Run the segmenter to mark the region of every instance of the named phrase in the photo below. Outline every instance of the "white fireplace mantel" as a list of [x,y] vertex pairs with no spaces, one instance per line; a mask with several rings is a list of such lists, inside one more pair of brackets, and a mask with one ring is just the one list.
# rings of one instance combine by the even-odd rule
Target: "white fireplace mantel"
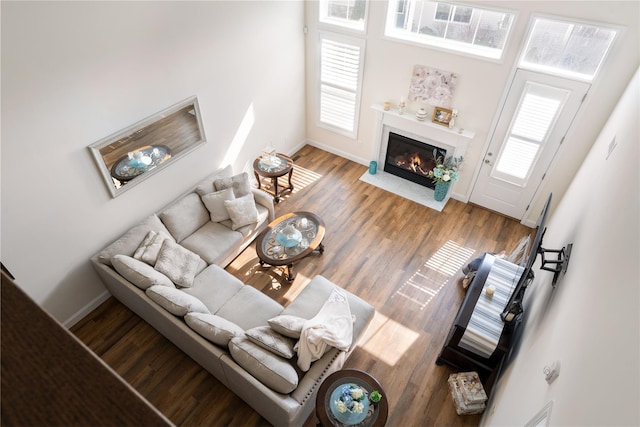
[[389,131],[394,132],[422,142],[442,148],[447,149],[447,156],[459,157],[464,155],[468,144],[475,136],[475,133],[466,129],[450,129],[447,127],[427,121],[420,121],[416,118],[415,113],[405,110],[404,114],[399,114],[398,110],[394,109],[384,111],[383,105],[375,104],[370,107],[378,112],[378,116],[376,132],[376,150],[378,162],[383,165],[386,154]]

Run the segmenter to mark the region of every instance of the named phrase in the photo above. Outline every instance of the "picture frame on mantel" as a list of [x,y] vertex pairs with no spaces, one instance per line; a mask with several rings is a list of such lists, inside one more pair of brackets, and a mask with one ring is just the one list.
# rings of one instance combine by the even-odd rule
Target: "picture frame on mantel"
[[453,117],[453,112],[452,110],[440,107],[435,107],[432,118],[433,123],[448,127]]

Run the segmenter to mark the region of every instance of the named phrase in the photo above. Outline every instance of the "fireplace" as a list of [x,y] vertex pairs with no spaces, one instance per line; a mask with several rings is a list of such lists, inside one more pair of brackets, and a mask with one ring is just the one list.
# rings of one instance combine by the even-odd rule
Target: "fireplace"
[[436,157],[446,158],[447,150],[424,143],[389,131],[387,150],[384,163],[384,171],[419,184],[433,189],[435,186],[433,182],[427,175],[436,165]]

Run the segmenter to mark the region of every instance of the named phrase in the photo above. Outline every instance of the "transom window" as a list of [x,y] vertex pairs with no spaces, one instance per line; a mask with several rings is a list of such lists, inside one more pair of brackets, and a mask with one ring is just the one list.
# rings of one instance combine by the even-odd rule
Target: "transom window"
[[386,36],[401,40],[453,51],[497,60],[501,59],[514,19],[514,14],[506,11],[473,7],[453,3],[437,2],[426,0],[389,0],[385,30]]
[[348,28],[364,32],[366,19],[367,0],[320,0],[319,5],[319,18],[320,22]]
[[616,29],[599,25],[567,21],[548,18],[535,18],[530,30],[519,64],[521,68],[558,75],[580,80],[592,81],[604,60],[617,34]]

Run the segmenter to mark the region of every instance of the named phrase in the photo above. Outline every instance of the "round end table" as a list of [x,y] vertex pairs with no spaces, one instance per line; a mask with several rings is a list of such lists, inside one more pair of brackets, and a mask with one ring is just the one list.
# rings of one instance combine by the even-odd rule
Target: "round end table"
[[[264,190],[273,195],[275,203],[279,203],[281,199],[281,194],[285,191],[293,191],[292,176],[294,163],[292,159],[278,152],[275,156],[261,157],[256,158],[253,164],[254,173],[258,184],[258,189],[262,189],[262,186],[260,177],[272,179],[272,186],[273,190],[269,191],[265,188]],[[288,186],[279,185],[278,178],[288,174]],[[281,186],[282,192],[279,189]]]
[[369,412],[363,421],[355,425],[364,427],[375,426],[384,426],[388,417],[388,402],[385,392],[379,382],[372,376],[364,371],[353,369],[345,369],[334,372],[323,381],[316,396],[316,416],[323,427],[327,427],[331,426],[342,427],[346,425],[339,422],[332,412],[330,402],[331,396],[336,388],[349,384],[354,384],[364,389],[370,397],[373,391],[377,390],[382,396],[379,402],[370,404]]

